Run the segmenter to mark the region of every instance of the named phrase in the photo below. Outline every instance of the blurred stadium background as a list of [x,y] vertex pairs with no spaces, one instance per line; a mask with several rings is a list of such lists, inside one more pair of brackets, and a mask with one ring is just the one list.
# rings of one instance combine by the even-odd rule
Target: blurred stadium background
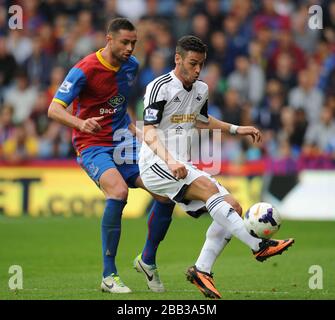
[[[214,160],[221,168],[218,178],[236,197],[245,209],[259,201],[268,201],[277,206],[285,220],[300,220],[287,223],[288,236],[303,233],[300,237],[308,239],[307,232],[319,230],[315,237],[325,244],[325,265],[334,271],[334,240],[335,196],[335,1],[319,0],[205,0],[18,0],[14,1],[0,0],[0,231],[2,264],[0,272],[1,285],[5,282],[10,264],[20,264],[19,252],[14,248],[29,239],[35,239],[28,252],[33,252],[35,247],[48,244],[48,234],[28,233],[42,225],[51,232],[67,221],[72,228],[65,230],[76,235],[82,232],[90,232],[96,254],[87,261],[95,266],[91,277],[99,275],[99,218],[103,213],[104,200],[98,189],[77,165],[72,147],[70,130],[48,119],[47,114],[48,105],[67,72],[80,58],[105,46],[105,25],[109,19],[119,16],[129,17],[138,27],[138,39],[135,54],[140,63],[140,70],[129,106],[129,112],[134,121],[142,119],[142,99],[145,87],[151,80],[173,68],[175,43],[180,36],[194,33],[209,45],[208,59],[200,77],[209,85],[209,113],[222,120],[242,125],[252,124],[261,128],[264,136],[262,144],[254,145],[249,140],[226,136],[223,142],[212,139],[206,142],[211,148],[216,148],[219,142],[223,152]],[[169,266],[169,253],[183,237],[183,233],[191,234],[195,224],[201,237],[192,243],[192,261],[198,253],[209,219],[205,218],[198,223],[177,218],[172,226],[166,243],[162,248],[163,261]],[[140,190],[131,190],[124,217],[138,218],[142,237],[135,240],[139,243],[144,242],[145,228],[144,216],[151,200],[150,196]],[[314,30],[308,28],[309,8],[313,5],[320,5],[323,10],[323,28]],[[8,8],[12,5],[20,5],[23,10],[23,29],[11,30],[8,26],[10,15]],[[127,226],[131,235],[137,232],[134,221],[126,221],[122,241],[127,241]],[[335,297],[334,274],[326,280],[332,284],[330,296],[320,294],[319,298]],[[319,262],[306,259],[305,277],[309,266]],[[326,220],[314,225],[301,220]],[[50,236],[50,246],[55,249],[57,241]],[[314,255],[307,250],[310,245],[306,242],[306,256]],[[186,228],[177,233],[178,224]],[[182,212],[176,210],[176,216],[184,216]],[[93,231],[90,225],[91,219],[96,227]],[[77,230],[78,223],[87,226]],[[127,261],[136,253],[132,251]],[[61,227],[58,236],[63,237]],[[78,246],[83,244],[78,237]],[[307,298],[297,295],[292,298]],[[67,248],[66,242],[60,248]]]

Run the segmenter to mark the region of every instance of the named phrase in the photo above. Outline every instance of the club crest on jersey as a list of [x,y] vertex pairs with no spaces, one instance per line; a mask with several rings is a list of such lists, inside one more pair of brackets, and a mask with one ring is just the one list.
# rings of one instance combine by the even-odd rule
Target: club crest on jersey
[[110,107],[115,108],[120,105],[125,101],[125,97],[119,94],[109,99],[107,102]]
[[148,108],[146,108],[145,111],[144,120],[147,121],[156,121],[158,118],[158,113],[159,111],[154,109]]
[[73,83],[66,80],[61,84],[61,85],[59,89],[60,92],[63,93],[69,93],[71,88],[73,85]]
[[197,101],[201,101],[202,99],[202,97],[199,93],[198,96],[196,98]]

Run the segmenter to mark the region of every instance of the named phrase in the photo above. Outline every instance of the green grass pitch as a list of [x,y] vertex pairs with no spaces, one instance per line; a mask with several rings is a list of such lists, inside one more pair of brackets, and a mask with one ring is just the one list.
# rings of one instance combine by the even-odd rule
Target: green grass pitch
[[[148,300],[152,299],[191,300],[206,299],[195,287],[185,280],[184,272],[188,266],[194,264],[203,242],[206,230],[212,220],[207,216],[196,220],[192,218],[174,218],[169,231],[158,252],[158,262],[161,278],[167,290],[165,293],[156,294],[147,290],[143,275],[136,273],[132,266],[133,259],[141,250],[146,236],[146,219],[124,219],[122,223],[122,234],[119,247],[117,261],[119,272],[124,282],[134,291],[130,294],[120,295],[102,293],[99,288],[101,277],[100,219],[75,217],[71,218],[25,218],[12,219],[0,216],[0,300],[13,299],[53,299],[109,299]],[[276,236],[279,238],[294,237],[297,241],[289,250],[262,263],[257,262],[252,256],[250,250],[237,239],[233,239],[218,259],[213,270],[216,285],[226,300],[246,299],[335,299],[335,222],[310,222],[284,221],[281,229]],[[11,265],[20,265],[23,270],[23,290],[9,291],[8,284],[11,275],[9,269]],[[308,284],[313,281],[314,274],[309,272],[312,265],[319,265],[322,269],[322,289],[311,289]]]

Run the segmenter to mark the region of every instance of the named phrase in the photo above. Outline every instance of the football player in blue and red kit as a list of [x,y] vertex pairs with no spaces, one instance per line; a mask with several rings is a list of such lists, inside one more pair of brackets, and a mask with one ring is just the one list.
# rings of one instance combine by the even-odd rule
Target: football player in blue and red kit
[[[138,187],[145,188],[139,174],[138,163],[138,142],[136,138],[136,127],[132,124],[127,111],[127,104],[132,85],[138,71],[138,62],[132,54],[137,40],[136,28],[129,20],[122,18],[116,18],[109,23],[106,37],[107,43],[105,47],[85,57],[72,68],[59,88],[48,110],[49,117],[73,129],[72,143],[77,153],[77,161],[90,177],[102,190],[106,199],[106,204],[101,223],[103,259],[103,274],[101,286],[102,291],[114,293],[127,293],[132,291],[122,281],[116,268],[115,259],[121,231],[121,218],[123,209],[126,204],[128,193],[128,187]],[[170,224],[174,203],[156,196],[148,221],[148,236],[141,258],[142,271],[147,275],[149,288],[153,291],[158,292],[164,291],[164,287],[159,278],[155,260],[157,248],[160,242],[164,237]],[[72,103],[72,115],[65,109]]]

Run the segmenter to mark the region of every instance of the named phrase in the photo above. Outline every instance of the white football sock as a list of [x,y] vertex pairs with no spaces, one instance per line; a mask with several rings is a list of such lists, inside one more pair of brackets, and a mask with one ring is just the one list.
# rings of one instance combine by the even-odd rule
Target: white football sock
[[252,250],[256,251],[259,250],[259,244],[262,240],[257,238],[250,235],[246,229],[242,218],[238,214],[231,206],[228,202],[224,201],[224,197],[219,192],[209,198],[206,203],[208,211],[214,220],[225,228],[230,232],[236,237],[249,246]]
[[225,247],[231,239],[232,235],[228,230],[219,224],[214,220],[209,227],[206,233],[206,240],[203,246],[199,256],[195,264],[198,270],[209,273],[211,273],[212,267],[214,265],[215,261]]

